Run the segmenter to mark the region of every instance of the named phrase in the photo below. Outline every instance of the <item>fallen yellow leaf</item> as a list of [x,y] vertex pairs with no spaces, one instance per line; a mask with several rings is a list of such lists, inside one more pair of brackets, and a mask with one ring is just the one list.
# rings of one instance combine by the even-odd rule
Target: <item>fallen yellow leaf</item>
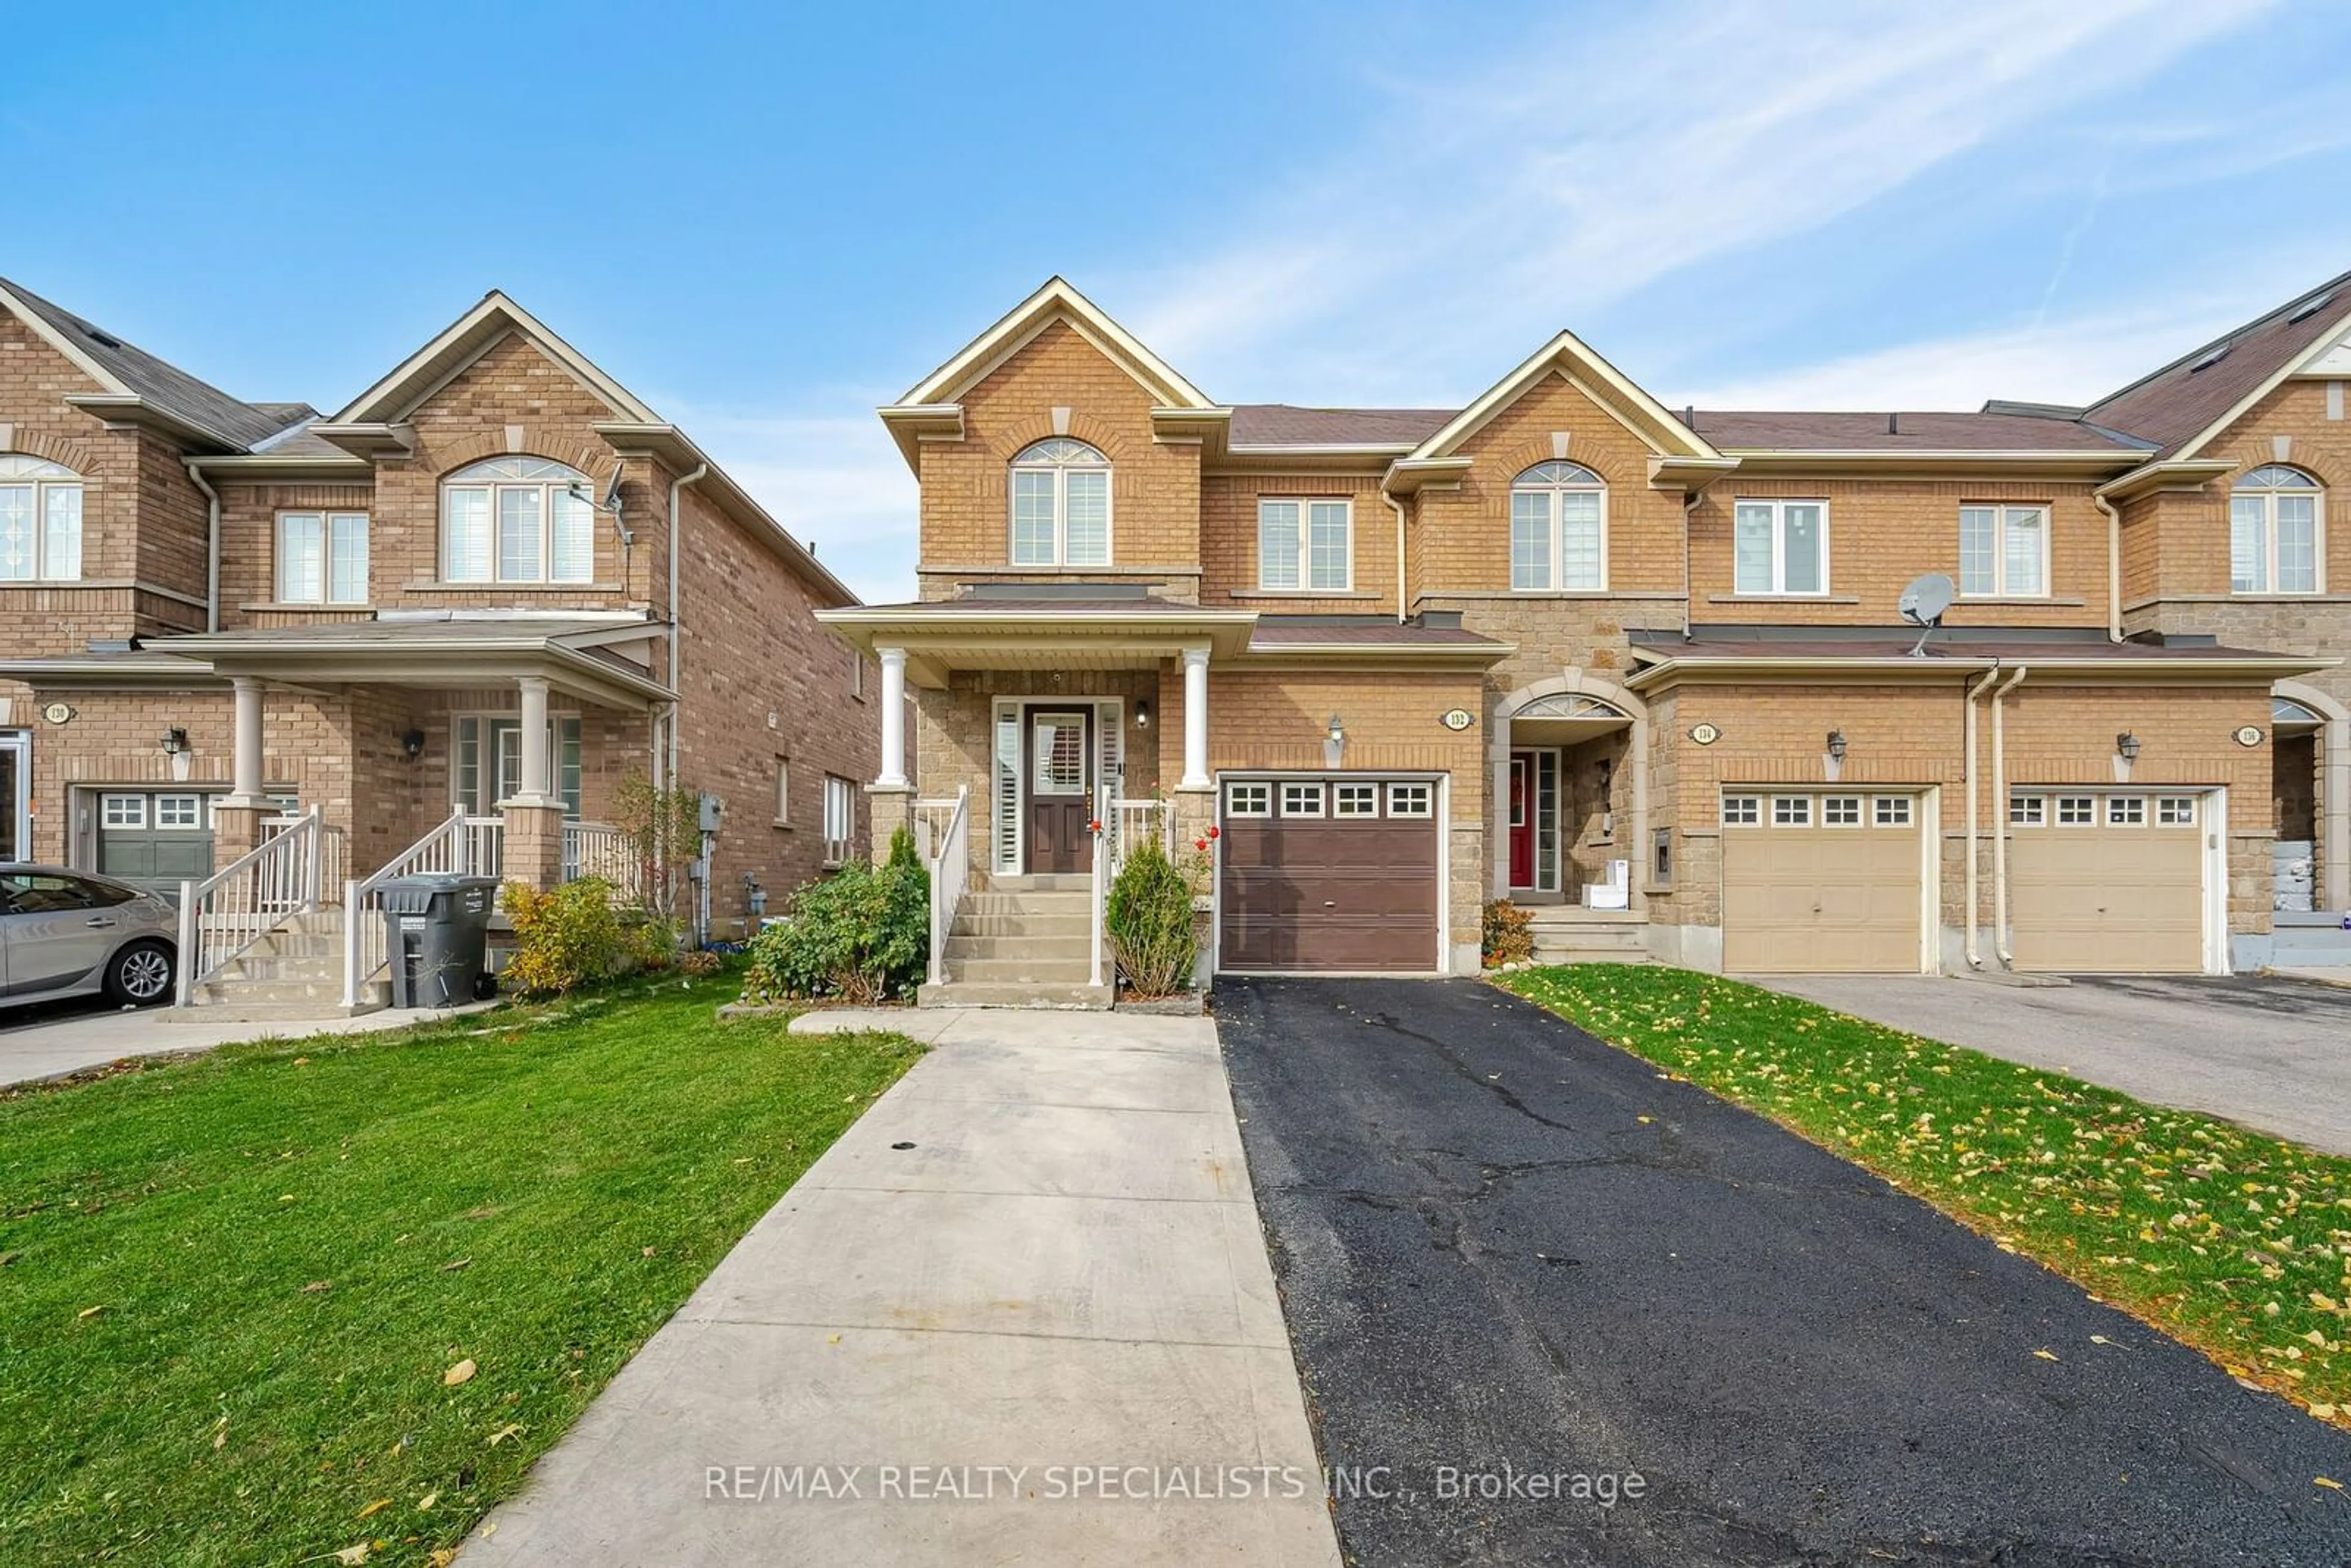
[[416,1504],[418,1511],[428,1511],[437,1503],[439,1497],[438,1490],[427,1492]]
[[2052,1362],[2056,1362],[2060,1359],[2053,1353],[2045,1349],[2036,1349],[2032,1354],[2037,1358]]
[[2329,1490],[2340,1491],[2344,1490],[2344,1484],[2324,1476],[2314,1477],[2314,1484]]
[[355,1517],[364,1520],[392,1506],[393,1500],[388,1497],[374,1500],[361,1509]]
[[340,1564],[350,1565],[364,1564],[368,1560],[371,1549],[369,1542],[363,1542],[332,1553],[333,1560]]
[[470,1358],[466,1358],[451,1366],[444,1375],[444,1385],[453,1386],[462,1385],[474,1377],[477,1369],[475,1362]]
[[2336,1406],[2329,1403],[2314,1403],[2307,1407],[2310,1415],[2323,1420],[2333,1418],[2336,1412]]
[[519,1436],[524,1428],[518,1424],[512,1424],[499,1429],[492,1434],[487,1440],[487,1446],[495,1448],[508,1438]]
[[78,1320],[87,1319],[106,1310],[104,1303],[85,1308],[77,1313]]

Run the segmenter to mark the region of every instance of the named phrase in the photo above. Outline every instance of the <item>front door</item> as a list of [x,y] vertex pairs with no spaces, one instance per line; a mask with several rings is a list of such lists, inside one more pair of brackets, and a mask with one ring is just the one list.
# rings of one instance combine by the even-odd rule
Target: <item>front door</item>
[[1090,768],[1092,714],[1087,710],[1029,709],[1028,716],[1029,768],[1027,780],[1027,869],[1030,873],[1081,873],[1090,870],[1092,852]]
[[1509,809],[1509,883],[1512,888],[1531,888],[1535,883],[1535,803],[1534,753],[1519,751],[1510,754]]

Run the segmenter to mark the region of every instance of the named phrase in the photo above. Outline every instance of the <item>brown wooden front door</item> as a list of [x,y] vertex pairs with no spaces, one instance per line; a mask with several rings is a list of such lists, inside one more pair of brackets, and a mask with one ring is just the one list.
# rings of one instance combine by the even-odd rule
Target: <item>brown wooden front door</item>
[[1092,715],[1086,710],[1034,709],[1027,713],[1027,869],[1030,873],[1082,873],[1090,870],[1093,836],[1091,830]]

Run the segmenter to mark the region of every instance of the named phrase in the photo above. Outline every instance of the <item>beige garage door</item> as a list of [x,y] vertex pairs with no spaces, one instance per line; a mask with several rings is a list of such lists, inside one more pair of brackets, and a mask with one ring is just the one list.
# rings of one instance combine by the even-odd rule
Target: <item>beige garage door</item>
[[1921,968],[1921,801],[1909,794],[1758,791],[1725,792],[1722,802],[1724,967],[1730,973],[1917,972]]
[[2013,953],[2020,970],[2091,973],[2195,973],[2203,970],[2202,799],[2199,795],[2051,790],[2012,792],[2010,813],[2010,914]]

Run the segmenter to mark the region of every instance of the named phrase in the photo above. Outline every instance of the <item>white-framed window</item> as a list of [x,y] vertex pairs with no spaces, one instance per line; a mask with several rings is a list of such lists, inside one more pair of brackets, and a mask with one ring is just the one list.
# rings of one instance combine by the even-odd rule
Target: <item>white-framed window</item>
[[1352,502],[1344,498],[1259,498],[1258,517],[1258,588],[1268,591],[1348,591],[1352,589]]
[[1821,595],[1828,592],[1827,503],[1823,500],[1740,499],[1734,506],[1734,592],[1753,595]]
[[1264,782],[1235,782],[1227,787],[1226,807],[1228,816],[1238,818],[1267,818],[1271,816],[1271,785]]
[[1725,796],[1722,800],[1721,822],[1726,826],[1758,825],[1761,820],[1760,798],[1751,796]]
[[2045,824],[2046,798],[2037,795],[2012,794],[2010,801],[2009,821],[2011,826],[2027,827],[2039,827]]
[[1511,587],[1516,591],[1602,591],[1606,586],[1606,485],[1593,470],[1564,461],[1541,463],[1518,476],[1511,486]]
[[1323,786],[1318,782],[1289,782],[1281,785],[1281,814],[1285,817],[1321,817],[1323,813]]
[[141,794],[107,794],[102,798],[101,811],[103,826],[111,829],[141,829],[146,828],[148,817],[148,798]]
[[1879,827],[1907,827],[1912,824],[1914,809],[1912,798],[1907,796],[1878,796],[1873,800],[1874,823]]
[[1963,596],[2039,597],[2048,594],[2049,509],[2043,506],[1970,504],[1959,508],[1959,590]]
[[2094,825],[2095,821],[2095,797],[2084,795],[2057,797],[2056,812],[2057,824],[2061,826],[2082,826]]
[[1822,803],[1822,819],[1824,826],[1860,826],[1862,820],[1861,797],[1829,796],[1824,798]]
[[81,577],[83,484],[79,476],[61,465],[26,454],[0,454],[0,580],[74,580]]
[[2176,826],[2193,826],[2197,820],[2197,801],[2194,796],[2167,796],[2158,798],[2157,804],[2157,821],[2158,825]]
[[1348,818],[1377,817],[1379,813],[1379,786],[1369,783],[1340,783],[1332,787],[1332,813],[1334,817]]
[[1111,562],[1111,469],[1107,458],[1092,446],[1068,437],[1054,437],[1029,445],[1012,460],[1010,475],[1010,559],[1014,566],[1061,567],[1104,566]]
[[529,456],[507,456],[477,463],[446,476],[441,490],[443,578],[449,582],[584,583],[592,580],[594,568],[594,512],[585,475],[563,464]]
[[277,539],[277,600],[285,603],[364,604],[368,598],[368,516],[358,512],[286,512],[278,515]]
[[[521,726],[518,716],[490,714],[461,714],[451,717],[451,802],[471,816],[496,813],[499,802],[519,792],[521,778]],[[563,799],[569,818],[580,817],[583,795],[583,729],[580,715],[551,715],[549,721],[549,758],[554,771],[556,793]]]
[[825,861],[835,863],[845,862],[851,856],[854,831],[856,788],[851,780],[838,776],[827,775],[824,788],[823,830],[825,841]]
[[154,820],[157,830],[199,830],[204,823],[204,798],[195,793],[161,794],[154,797]]
[[1772,800],[1772,823],[1776,826],[1808,826],[1812,819],[1812,799],[1808,796],[1774,797]]
[[1388,785],[1388,813],[1391,818],[1426,818],[1433,815],[1434,792],[1432,784],[1425,782],[1398,782]]
[[2324,491],[2315,479],[2299,469],[2270,464],[2243,474],[2231,486],[2230,545],[2232,593],[2315,593],[2323,590]]
[[773,821],[778,826],[789,825],[790,821],[790,765],[788,758],[779,756],[774,758],[774,774]]
[[2113,795],[2106,799],[2106,821],[2109,825],[2119,826],[2142,825],[2146,822],[2146,799],[2139,796]]

